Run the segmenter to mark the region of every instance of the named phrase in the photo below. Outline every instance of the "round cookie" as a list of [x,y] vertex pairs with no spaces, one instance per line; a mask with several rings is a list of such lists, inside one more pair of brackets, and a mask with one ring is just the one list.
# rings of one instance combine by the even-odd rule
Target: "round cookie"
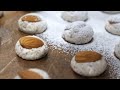
[[31,68],[33,69],[24,70],[17,73],[19,74],[14,78],[17,79],[50,79],[50,78],[47,72],[43,70],[35,68]]
[[21,17],[18,21],[19,30],[25,33],[30,34],[39,34],[43,32],[47,29],[47,25],[46,21],[42,19],[39,15],[34,13],[29,13],[31,14],[27,14]]
[[80,21],[84,21],[88,19],[88,12],[86,11],[64,11],[61,16],[64,20],[69,22]]
[[78,21],[71,23],[67,25],[62,36],[64,40],[70,42],[68,43],[79,44],[85,44],[89,42],[93,39],[94,32],[91,26],[87,25],[85,22],[81,21]]
[[106,30],[112,34],[119,35],[120,35],[120,16],[116,15],[115,16],[111,16],[107,21],[105,26]]
[[78,52],[72,59],[71,62],[71,66],[73,70],[74,71],[78,74],[84,76],[88,76],[89,77],[94,76],[98,76],[104,72],[106,70],[107,64],[104,57],[100,54],[94,51],[80,51],[82,52]]
[[40,38],[36,36],[27,36],[20,38],[16,44],[15,49],[16,52],[18,56],[24,59],[29,60],[36,60],[41,58],[45,56],[48,52],[48,47],[45,41]]

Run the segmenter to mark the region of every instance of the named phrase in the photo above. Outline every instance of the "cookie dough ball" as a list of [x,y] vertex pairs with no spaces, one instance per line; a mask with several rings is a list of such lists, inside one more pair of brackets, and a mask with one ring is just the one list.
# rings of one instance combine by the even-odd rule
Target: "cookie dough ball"
[[120,13],[120,11],[102,11],[109,14],[115,14]]
[[3,11],[0,11],[0,17],[4,16],[3,15]]
[[36,60],[41,58],[46,55],[48,51],[48,47],[45,41],[40,38],[36,36],[27,36],[20,38],[16,44],[15,49],[16,52],[18,56],[24,59],[29,60]]
[[19,74],[14,78],[17,79],[50,79],[50,78],[47,72],[43,70],[35,68],[31,68],[33,69],[24,70],[17,73]]
[[43,32],[47,29],[47,25],[46,21],[42,19],[39,15],[34,13],[29,13],[31,14],[27,14],[21,17],[18,21],[19,30],[25,32],[23,33],[32,34],[39,34]]
[[116,15],[115,16],[111,16],[107,21],[105,26],[106,30],[112,34],[119,35],[120,35],[120,16]]
[[64,11],[61,16],[64,20],[69,22],[80,21],[84,21],[88,19],[88,12],[86,11]]
[[82,52],[78,52],[73,58],[71,62],[71,66],[73,70],[74,71],[78,74],[84,76],[93,77],[94,76],[98,76],[104,72],[106,70],[107,64],[104,57],[100,54],[94,51],[80,51]]
[[70,43],[77,44],[84,44],[90,42],[93,38],[94,32],[91,26],[87,25],[85,22],[81,21],[78,21],[68,24],[68,26],[66,26],[65,30],[62,37],[64,37],[62,38]]

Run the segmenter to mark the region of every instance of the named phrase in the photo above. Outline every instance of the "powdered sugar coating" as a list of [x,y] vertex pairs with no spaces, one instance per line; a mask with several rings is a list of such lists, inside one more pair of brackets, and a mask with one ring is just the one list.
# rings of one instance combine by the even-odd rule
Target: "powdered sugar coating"
[[[18,29],[26,33],[31,34],[39,34],[43,32],[47,29],[47,22],[40,17],[40,16],[35,13],[31,13],[27,14],[21,17],[18,21],[18,25],[20,29]],[[28,15],[32,15],[37,16],[37,17],[42,19],[42,20],[38,22],[34,22],[22,21],[22,18]]]
[[92,27],[88,25],[84,22],[80,21],[76,21],[76,22],[71,23],[68,25],[66,27],[62,37],[67,41],[71,43],[80,44],[84,44],[90,42],[92,40],[94,33]]
[[18,56],[26,60],[36,60],[41,58],[46,55],[48,51],[48,47],[45,41],[39,38],[40,37],[32,36],[26,36],[29,37],[33,37],[38,39],[42,41],[44,44],[42,47],[29,49],[23,48],[20,44],[19,39],[18,42],[16,43],[15,50]]
[[76,21],[84,21],[88,19],[88,12],[86,11],[64,11],[61,16],[65,21],[73,22]]
[[113,34],[120,35],[120,16],[119,15],[115,15],[113,16],[112,16],[108,19],[105,27],[107,31]]
[[[38,73],[41,77],[42,75],[43,79],[50,79],[50,77],[46,71],[40,69],[34,68],[32,68],[27,70],[35,72]],[[18,75],[14,78],[17,79],[21,79],[19,75]]]
[[82,63],[78,63],[75,61],[75,57],[73,57],[73,59],[71,61],[71,66],[74,71],[79,74],[83,76],[98,76],[104,72],[106,70],[107,64],[103,56],[102,59],[95,62],[90,62]]

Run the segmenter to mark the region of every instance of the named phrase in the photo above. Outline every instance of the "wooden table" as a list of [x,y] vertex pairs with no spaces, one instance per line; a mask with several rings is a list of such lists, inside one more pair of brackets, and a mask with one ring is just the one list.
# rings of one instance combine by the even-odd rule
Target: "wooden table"
[[[70,61],[73,56],[72,56],[61,51],[56,49],[54,51],[52,46],[49,46],[49,52],[47,56],[39,60],[35,61],[27,61],[20,58],[16,55],[15,50],[15,45],[19,38],[23,36],[24,36],[28,35],[23,33],[19,31],[18,30],[18,26],[17,22],[20,17],[29,12],[17,11],[6,11],[5,13],[4,11],[4,15],[0,20],[0,42],[1,40],[0,49],[0,79],[10,79],[14,78],[17,74],[18,71],[31,68],[39,68],[44,70],[47,71],[51,78],[56,79],[88,79],[85,77],[80,76],[73,72],[70,66]],[[109,74],[107,70],[106,72],[102,74],[102,75],[98,77],[93,77],[96,78],[101,79],[105,78],[109,78]]]

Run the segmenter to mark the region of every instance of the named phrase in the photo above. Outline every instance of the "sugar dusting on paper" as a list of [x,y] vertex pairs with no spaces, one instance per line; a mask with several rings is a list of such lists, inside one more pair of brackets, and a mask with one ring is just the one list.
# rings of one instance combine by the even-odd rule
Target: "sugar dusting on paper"
[[48,28],[44,33],[36,35],[42,38],[50,45],[55,49],[61,50],[66,53],[68,54],[75,55],[76,52],[86,50],[93,50],[98,52],[102,54],[106,59],[109,66],[109,74],[110,72],[109,78],[114,78],[119,79],[120,77],[120,60],[115,57],[114,54],[114,48],[116,44],[120,41],[120,36],[113,35],[107,32],[104,27],[105,27],[106,20],[110,17],[108,16],[112,16],[113,15],[106,14],[99,11],[90,11],[88,12],[89,18],[86,22],[87,24],[91,25],[95,33],[93,38],[94,38],[92,42],[84,45],[77,45],[71,44],[65,41],[64,40],[62,37],[63,32],[65,28],[65,27],[69,22],[64,21],[61,17],[61,15],[62,11],[43,11],[39,12],[35,12],[37,13],[43,18],[47,21],[48,25]]

